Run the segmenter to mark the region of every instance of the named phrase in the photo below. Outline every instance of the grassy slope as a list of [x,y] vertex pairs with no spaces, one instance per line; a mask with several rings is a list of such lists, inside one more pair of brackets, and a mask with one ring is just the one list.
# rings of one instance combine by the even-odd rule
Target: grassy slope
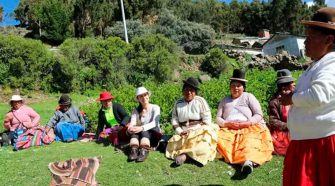
[[[0,185],[47,185],[50,181],[50,173],[47,167],[48,163],[58,161],[74,158],[98,156],[102,156],[102,163],[97,173],[97,181],[103,185],[172,185],[176,184],[185,185],[281,185],[282,164],[283,158],[274,156],[273,160],[260,167],[255,169],[253,174],[242,180],[231,180],[232,177],[235,173],[235,169],[229,165],[219,160],[210,163],[204,167],[198,167],[192,164],[186,164],[177,168],[171,168],[170,165],[172,161],[165,158],[164,155],[158,152],[152,152],[146,162],[142,163],[128,163],[126,155],[121,152],[117,152],[109,146],[105,147],[99,144],[75,142],[73,143],[54,143],[48,146],[32,148],[18,152],[13,152],[10,147],[0,148],[0,162],[1,166],[0,173]],[[52,96],[47,99],[43,99],[40,103],[30,104],[41,116],[41,123],[45,124],[52,115],[57,103],[58,96]],[[89,98],[75,95],[72,97],[75,103],[82,104]],[[10,107],[4,103],[0,105],[0,113],[6,113]],[[0,121],[3,121],[3,115],[0,115]]]

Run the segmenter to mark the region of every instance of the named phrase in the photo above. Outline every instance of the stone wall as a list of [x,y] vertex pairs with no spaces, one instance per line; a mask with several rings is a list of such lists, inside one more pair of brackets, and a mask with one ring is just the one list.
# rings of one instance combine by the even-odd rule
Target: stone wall
[[249,68],[254,68],[265,69],[271,67],[272,67],[276,70],[277,70],[285,68],[291,70],[302,70],[306,69],[309,65],[311,61],[307,58],[305,63],[300,63],[298,58],[296,56],[290,55],[289,55],[287,51],[284,51],[274,56],[258,54],[253,56],[246,54],[243,52],[237,50],[233,50],[225,49],[223,51],[228,57],[233,58],[240,62],[247,64]]

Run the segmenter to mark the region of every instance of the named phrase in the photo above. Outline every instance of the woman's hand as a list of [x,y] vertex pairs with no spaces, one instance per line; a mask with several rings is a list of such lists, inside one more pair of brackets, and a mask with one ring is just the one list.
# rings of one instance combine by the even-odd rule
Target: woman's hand
[[293,103],[292,98],[293,92],[291,91],[287,91],[289,92],[281,92],[280,97],[279,99],[282,105],[292,105]]
[[128,128],[128,132],[131,134],[135,134],[143,131],[143,127],[141,126],[133,126]]
[[187,136],[189,132],[188,131],[184,131],[180,133],[180,136]]
[[225,127],[227,127],[227,128],[236,130],[249,127],[252,123],[249,121],[229,121],[225,123]]

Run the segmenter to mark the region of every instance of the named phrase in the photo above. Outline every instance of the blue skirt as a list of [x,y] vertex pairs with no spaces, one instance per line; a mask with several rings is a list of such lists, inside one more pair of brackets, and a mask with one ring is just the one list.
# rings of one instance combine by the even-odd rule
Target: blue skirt
[[83,135],[85,128],[81,125],[76,123],[60,122],[56,125],[55,129],[56,141],[61,141],[66,142],[75,141],[79,139],[77,138]]

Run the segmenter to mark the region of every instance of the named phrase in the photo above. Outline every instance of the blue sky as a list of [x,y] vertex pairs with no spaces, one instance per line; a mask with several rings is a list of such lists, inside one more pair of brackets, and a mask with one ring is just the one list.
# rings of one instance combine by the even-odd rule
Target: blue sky
[[[19,0],[0,0],[0,7],[1,5],[4,9],[4,14],[5,16],[3,22],[0,23],[0,26],[10,25],[14,25],[19,23],[13,19],[8,15],[13,12],[14,8],[15,9],[19,2]],[[330,7],[335,7],[335,0],[325,0],[326,4]],[[232,1],[230,0],[219,0],[224,2],[229,3]],[[307,2],[313,1],[311,0],[304,0]],[[250,2],[253,0],[246,0]]]
[[0,26],[9,25],[13,25],[18,24],[18,22],[11,18],[10,19],[9,13],[13,12],[13,11],[17,6],[19,2],[19,0],[0,0],[0,7],[1,5],[4,9],[4,17],[5,15],[3,22],[0,23]]

